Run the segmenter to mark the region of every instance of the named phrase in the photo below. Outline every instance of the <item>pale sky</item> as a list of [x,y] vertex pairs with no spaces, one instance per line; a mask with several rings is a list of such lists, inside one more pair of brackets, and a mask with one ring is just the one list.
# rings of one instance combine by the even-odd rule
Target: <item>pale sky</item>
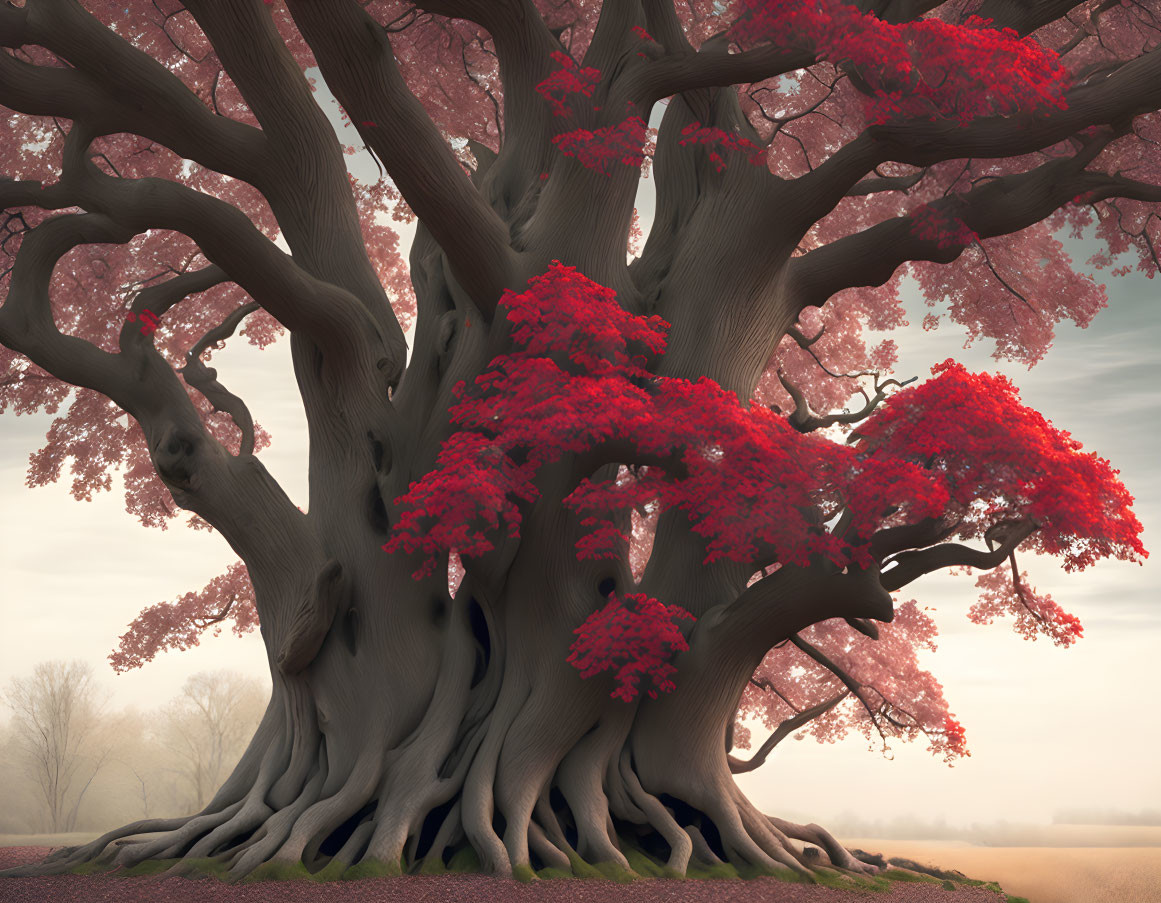
[[[758,772],[740,777],[739,784],[765,812],[822,821],[848,813],[876,819],[911,814],[960,824],[997,820],[1044,822],[1058,809],[1111,808],[1132,811],[1161,806],[1161,721],[1151,700],[1157,659],[1161,657],[1160,554],[1161,508],[1156,445],[1161,433],[1161,285],[1135,274],[1109,281],[1110,305],[1086,331],[1064,324],[1048,357],[1033,369],[995,363],[986,340],[965,352],[963,332],[945,323],[933,333],[919,327],[925,309],[912,285],[905,288],[911,325],[892,333],[900,348],[899,376],[926,378],[932,364],[953,356],[974,370],[1004,371],[1021,388],[1024,401],[1121,469],[1154,556],[1143,566],[1106,561],[1081,574],[1065,574],[1053,559],[1022,556],[1033,583],[1082,620],[1086,636],[1069,649],[1019,639],[1007,619],[986,627],[969,624],[965,614],[975,597],[974,578],[934,575],[909,587],[905,595],[932,607],[940,630],[938,653],[924,655],[923,663],[942,682],[952,710],[965,727],[972,756],[949,768],[924,750],[926,743],[895,744],[893,760],[886,760],[857,734],[835,745],[785,740]],[[194,672],[229,667],[269,681],[260,637],[209,636],[193,651],[164,654],[140,670],[115,676],[105,659],[141,608],[199,589],[236,559],[220,535],[187,530],[181,515],[167,531],[145,528],[125,512],[121,483],[85,504],[68,496],[69,473],[57,484],[32,490],[24,486],[29,455],[42,446],[52,415],[0,418],[0,687],[48,658],[78,658],[93,664],[114,708],[131,705],[146,709],[165,703]],[[259,457],[295,503],[306,507],[306,432],[285,338],[262,353],[236,337],[212,361],[226,387],[242,397],[274,441]],[[638,205],[646,232],[652,217],[652,181],[647,181]],[[356,176],[376,178],[376,169],[365,154],[351,158]]]

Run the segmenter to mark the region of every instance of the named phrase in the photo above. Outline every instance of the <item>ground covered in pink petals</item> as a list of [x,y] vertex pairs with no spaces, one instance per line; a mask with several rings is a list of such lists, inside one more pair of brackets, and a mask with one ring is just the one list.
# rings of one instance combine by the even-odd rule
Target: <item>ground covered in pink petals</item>
[[[477,875],[414,876],[320,883],[300,881],[229,885],[212,879],[156,878],[118,878],[106,875],[29,878],[0,878],[0,899],[8,903],[143,903],[165,899],[166,903],[321,903],[467,903],[474,900],[501,903],[660,903],[666,901],[717,903],[852,903],[871,899],[892,903],[994,903],[1004,898],[982,887],[961,887],[953,892],[932,884],[893,882],[890,893],[858,893],[760,878],[752,880],[689,880],[649,879],[626,884],[586,879],[560,879],[529,884]],[[42,847],[0,847],[0,869],[37,861],[50,851]]]

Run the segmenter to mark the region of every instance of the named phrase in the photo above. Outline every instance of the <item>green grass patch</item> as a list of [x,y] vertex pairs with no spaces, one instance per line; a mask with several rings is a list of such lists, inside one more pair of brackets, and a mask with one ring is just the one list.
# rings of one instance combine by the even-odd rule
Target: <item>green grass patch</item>
[[948,890],[956,890],[957,888],[956,884],[950,880],[944,880],[941,885],[943,889]]
[[737,869],[729,863],[720,863],[712,865],[706,865],[692,859],[687,868],[686,878],[715,880],[736,879],[742,878]]
[[622,843],[622,850],[632,870],[642,877],[655,878],[679,876],[677,872],[668,868],[637,848]]
[[572,871],[574,877],[585,878],[601,878],[605,877],[601,872],[592,865],[587,862],[574,852],[567,852]]
[[891,868],[879,873],[878,877],[884,878],[890,881],[934,883],[940,883],[940,879],[927,875],[903,870],[895,868]]
[[90,875],[101,874],[112,870],[112,866],[106,863],[95,861],[89,861],[75,866],[68,870],[68,874],[79,875]]
[[520,864],[513,867],[512,874],[513,878],[523,883],[532,883],[537,880],[538,876],[531,866],[526,864]]
[[451,858],[447,866],[448,871],[460,873],[477,873],[481,871],[480,861],[474,848],[469,845],[461,848]]
[[324,867],[312,875],[312,879],[318,882],[324,882],[341,880],[349,864],[333,858]]
[[418,874],[431,876],[447,874],[448,870],[442,859],[441,855],[428,856],[423,859]]
[[630,883],[640,877],[633,869],[627,869],[619,863],[611,861],[603,862],[594,863],[593,867],[599,872],[601,876],[619,883]]
[[347,869],[342,873],[341,880],[356,880],[365,878],[394,877],[402,874],[402,869],[400,863],[387,862],[376,859],[366,859]]
[[1029,899],[1022,896],[1006,895],[1006,899],[1007,903],[1030,903]]
[[550,880],[552,879],[571,878],[575,877],[571,872],[552,867],[545,867],[536,872],[537,878]]

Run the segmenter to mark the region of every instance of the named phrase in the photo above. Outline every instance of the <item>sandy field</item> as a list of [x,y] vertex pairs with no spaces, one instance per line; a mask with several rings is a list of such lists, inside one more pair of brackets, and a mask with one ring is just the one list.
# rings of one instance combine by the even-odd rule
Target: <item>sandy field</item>
[[1161,846],[1107,847],[1080,846],[1074,847],[987,847],[949,841],[917,841],[842,837],[846,845],[881,853],[887,857],[900,856],[945,869],[956,869],[973,878],[998,881],[1007,893],[1026,897],[1032,903],[1161,903]]

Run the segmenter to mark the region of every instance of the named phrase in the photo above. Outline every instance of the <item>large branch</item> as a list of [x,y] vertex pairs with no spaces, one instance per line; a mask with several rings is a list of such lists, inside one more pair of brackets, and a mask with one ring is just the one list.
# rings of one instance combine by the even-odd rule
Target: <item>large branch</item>
[[[1029,227],[1082,194],[1090,201],[1119,197],[1161,202],[1161,187],[1085,170],[1083,157],[1053,160],[1030,171],[987,180],[958,199],[946,202],[947,209],[982,239],[1007,234]],[[901,264],[914,259],[950,264],[968,247],[919,237],[912,231],[914,216],[894,217],[865,230],[837,240],[792,260],[788,269],[788,283],[797,307],[820,306],[839,290],[856,286],[875,286],[884,284]]]
[[1110,125],[1120,133],[1134,117],[1161,109],[1161,47],[1122,64],[1101,80],[1076,86],[1066,93],[1067,108],[1036,115],[980,118],[964,126],[955,121],[914,118],[871,126],[813,170],[793,182],[796,198],[814,222],[826,214],[862,179],[881,164],[890,161],[926,166],[950,159],[972,158],[999,158],[1027,154],[1055,145],[1093,126]]
[[812,65],[816,60],[815,54],[807,51],[781,48],[775,45],[766,45],[731,55],[726,41],[707,41],[700,51],[695,52],[687,48],[666,54],[633,70],[631,90],[645,108],[666,97],[695,89],[759,82]]
[[[26,233],[16,259],[6,300],[0,310],[0,343],[26,356],[34,363],[60,380],[100,392],[131,412],[140,409],[142,399],[130,389],[133,384],[132,365],[130,359],[106,352],[89,342],[60,332],[53,319],[49,290],[53,270],[60,259],[77,245],[97,243],[126,243],[137,233],[104,215],[90,213],[56,216]],[[4,190],[14,183],[0,186],[0,206],[9,203]]]
[[395,375],[401,372],[406,358],[406,341],[367,253],[344,156],[334,128],[319,105],[309,83],[281,36],[267,7],[257,0],[189,0],[187,4],[269,140],[269,171],[261,187],[277,217],[279,225],[298,264],[314,276],[343,287],[360,299],[378,323],[393,358],[391,369]]
[[163,65],[105,27],[73,0],[38,0],[21,8],[0,4],[0,46],[15,47],[30,43],[46,47],[76,68],[35,66],[0,52],[0,104],[29,115],[51,115],[87,123],[96,135],[129,132],[148,138],[208,168],[261,186],[268,141],[259,129],[214,114],[183,82]]
[[880,578],[883,588],[890,592],[897,590],[926,574],[949,567],[965,566],[983,569],[991,569],[1001,564],[1020,543],[1038,528],[1033,521],[1021,521],[1009,526],[997,548],[986,551],[974,548],[958,543],[944,543],[920,550],[902,552],[894,556],[885,566]]
[[383,350],[377,327],[361,304],[344,289],[309,275],[256,228],[245,214],[232,205],[179,184],[160,179],[120,179],[105,175],[86,157],[91,135],[78,123],[66,139],[61,185],[86,209],[102,213],[120,225],[137,233],[156,228],[176,230],[193,238],[209,261],[216,264],[287,328],[310,336],[321,348],[332,353],[334,359],[374,367]]
[[703,618],[714,642],[721,645],[723,654],[739,655],[744,659],[760,658],[775,644],[812,624],[833,618],[859,618],[890,622],[894,616],[893,600],[881,582],[877,567],[864,570],[849,568],[847,573],[829,573],[821,566],[803,567],[784,564],[778,571],[755,582],[719,614]]
[[501,295],[513,277],[515,256],[510,246],[507,226],[483,199],[416,97],[410,92],[401,75],[385,30],[354,0],[289,0],[288,5],[300,30],[311,47],[327,83],[395,182],[402,195],[447,255],[454,276],[485,316],[491,316]]

